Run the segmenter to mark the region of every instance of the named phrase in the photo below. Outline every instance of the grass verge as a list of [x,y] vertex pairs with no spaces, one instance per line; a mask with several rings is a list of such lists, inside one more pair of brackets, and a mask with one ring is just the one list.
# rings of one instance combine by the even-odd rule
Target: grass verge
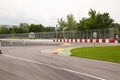
[[84,58],[92,59],[106,61],[120,63],[120,46],[107,46],[103,47],[97,47],[93,48],[95,47],[90,47],[78,48],[72,49],[71,52],[72,53],[71,56],[74,56]]

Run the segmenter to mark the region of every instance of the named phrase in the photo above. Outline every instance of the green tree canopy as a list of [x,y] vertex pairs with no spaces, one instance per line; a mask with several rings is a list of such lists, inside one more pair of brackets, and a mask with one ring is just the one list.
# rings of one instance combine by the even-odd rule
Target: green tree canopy
[[44,31],[45,29],[45,32],[52,32],[53,31],[54,32],[55,31],[55,27],[51,27],[47,26],[49,27],[45,27]]
[[66,23],[63,19],[63,18],[59,19],[58,20],[59,30],[64,30],[62,29],[68,25]]
[[11,34],[21,33],[21,32],[18,26],[12,26],[11,30]]
[[29,32],[43,32],[44,30],[44,26],[42,24],[38,24],[34,25],[36,24],[31,24],[29,30]]
[[0,34],[9,34],[10,32],[10,31],[9,27],[3,26],[1,26],[0,29]]
[[76,25],[77,23],[73,15],[72,14],[68,14],[70,15],[67,15],[67,23],[66,21],[67,26],[65,27],[68,27],[68,30],[75,30],[76,29]]
[[77,23],[73,15],[74,14],[71,14],[67,15],[66,19],[68,20],[66,21],[62,19],[64,18],[58,19],[58,21],[59,29],[62,30],[63,30],[64,27],[67,27],[67,30],[75,30],[77,25]]
[[109,13],[106,13],[106,12],[102,14],[100,13],[96,13],[96,11],[91,9],[90,9],[89,13],[88,11],[89,18],[82,18],[82,20],[80,20],[80,21],[77,26],[77,27],[79,30],[82,29],[100,29],[113,27],[114,21],[111,17],[110,19]]
[[27,23],[20,23],[19,28],[20,31],[18,32],[23,33],[28,33],[29,31],[29,24]]

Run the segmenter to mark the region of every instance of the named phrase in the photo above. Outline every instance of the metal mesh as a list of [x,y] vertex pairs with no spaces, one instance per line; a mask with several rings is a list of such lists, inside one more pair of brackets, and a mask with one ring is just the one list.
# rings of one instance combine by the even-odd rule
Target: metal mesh
[[[108,28],[106,29],[98,29],[94,30],[96,29],[92,30],[88,30],[74,31],[61,31],[49,32],[45,32],[35,33],[34,36],[35,34],[35,39],[54,39],[52,38],[65,39],[63,38],[68,39],[81,39],[79,38],[86,39],[84,38],[88,39],[93,38],[93,32],[97,32],[97,38],[102,38],[100,39],[104,38],[108,39],[106,38],[113,38],[114,40],[114,28]],[[0,34],[0,38],[5,39],[29,39],[29,35],[31,34],[26,33],[28,34]]]

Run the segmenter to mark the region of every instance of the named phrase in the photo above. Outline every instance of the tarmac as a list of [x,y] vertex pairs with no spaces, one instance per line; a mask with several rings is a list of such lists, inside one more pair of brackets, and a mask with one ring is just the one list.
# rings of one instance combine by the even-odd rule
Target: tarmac
[[[12,41],[12,45],[11,46],[11,41],[3,41],[2,44],[2,53],[3,53],[0,57],[0,80],[120,80],[120,65],[119,63],[115,63],[103,61],[94,60],[81,58],[73,57],[70,56],[65,54],[65,56],[61,55],[56,55],[54,51],[58,49],[64,50],[63,51],[64,53],[69,52],[70,49],[73,48],[80,47],[84,47],[93,46],[93,44],[81,43],[67,43],[67,46],[66,43],[54,43],[50,41],[42,41],[35,43],[37,42],[26,41],[24,44],[24,41]],[[96,44],[96,46],[119,46],[119,44]]]

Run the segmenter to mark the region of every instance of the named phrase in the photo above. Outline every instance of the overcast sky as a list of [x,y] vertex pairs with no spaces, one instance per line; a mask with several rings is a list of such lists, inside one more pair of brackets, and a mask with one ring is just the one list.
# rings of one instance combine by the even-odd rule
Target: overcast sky
[[81,19],[83,17],[88,17],[88,12],[90,9],[91,8],[97,11],[98,12],[102,12],[100,13],[106,12],[110,13],[110,15],[115,21],[116,22],[120,23],[120,9],[119,11],[120,5],[120,0],[0,0],[0,24],[4,24],[11,25],[11,24],[16,25],[22,22],[32,23],[39,24],[43,24],[45,26],[55,26],[57,23],[57,19],[62,17],[66,17],[67,14],[73,14],[75,18],[77,21]]

